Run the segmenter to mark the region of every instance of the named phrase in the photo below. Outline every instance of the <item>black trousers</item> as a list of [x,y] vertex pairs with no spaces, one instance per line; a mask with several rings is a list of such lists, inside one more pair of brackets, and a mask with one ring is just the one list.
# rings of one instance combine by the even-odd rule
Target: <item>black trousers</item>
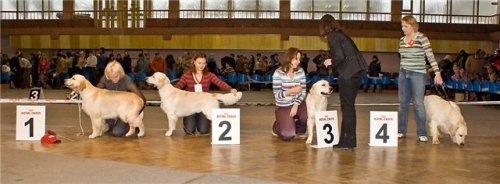
[[185,134],[192,135],[196,134],[196,132],[197,130],[199,134],[209,134],[210,122],[203,113],[195,113],[195,114],[188,116],[184,117],[183,121]]
[[353,148],[357,146],[356,139],[356,117],[355,102],[359,87],[360,87],[362,78],[365,74],[365,71],[361,71],[353,75],[351,78],[345,79],[340,76],[338,82],[339,86],[339,94],[341,106],[342,116],[341,130],[340,134],[339,143],[338,147],[344,147]]

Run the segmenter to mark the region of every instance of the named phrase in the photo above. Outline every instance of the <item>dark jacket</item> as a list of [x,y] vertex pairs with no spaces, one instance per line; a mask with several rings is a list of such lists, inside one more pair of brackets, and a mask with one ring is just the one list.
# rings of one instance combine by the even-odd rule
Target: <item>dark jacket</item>
[[351,38],[344,33],[340,31],[333,31],[328,34],[328,44],[330,48],[330,55],[332,62],[333,69],[338,71],[340,77],[346,79],[352,78],[351,77],[360,71],[366,71],[368,67],[366,62],[364,58],[355,44]]

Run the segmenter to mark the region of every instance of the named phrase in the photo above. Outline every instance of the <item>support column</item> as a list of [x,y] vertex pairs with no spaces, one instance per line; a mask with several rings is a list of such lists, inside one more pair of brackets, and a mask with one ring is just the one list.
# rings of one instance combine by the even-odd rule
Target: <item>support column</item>
[[401,20],[402,14],[403,5],[402,0],[394,0],[392,1],[391,2],[391,21],[394,22],[399,22]]
[[75,10],[74,6],[75,4],[74,0],[67,0],[63,1],[63,15],[62,19],[72,19],[74,15]]
[[179,19],[180,17],[180,2],[177,0],[169,0],[169,6],[168,19]]

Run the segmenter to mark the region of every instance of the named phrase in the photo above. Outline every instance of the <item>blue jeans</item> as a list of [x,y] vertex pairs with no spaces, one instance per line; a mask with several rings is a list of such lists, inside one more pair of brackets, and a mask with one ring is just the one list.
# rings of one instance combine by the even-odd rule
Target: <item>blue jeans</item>
[[413,99],[413,103],[415,108],[416,121],[417,129],[417,136],[425,136],[427,135],[425,123],[426,119],[426,116],[424,104],[425,83],[426,75],[422,73],[401,69],[399,75],[399,99],[400,103],[399,110],[399,133],[406,135],[407,129],[409,105],[411,99]]

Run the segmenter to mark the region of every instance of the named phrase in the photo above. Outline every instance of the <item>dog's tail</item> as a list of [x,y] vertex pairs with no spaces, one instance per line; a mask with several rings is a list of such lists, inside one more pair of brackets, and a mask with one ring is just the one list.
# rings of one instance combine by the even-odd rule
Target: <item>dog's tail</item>
[[215,98],[220,101],[225,105],[232,105],[239,101],[240,100],[242,96],[242,92],[237,92],[235,96],[233,93],[219,94],[215,94]]

